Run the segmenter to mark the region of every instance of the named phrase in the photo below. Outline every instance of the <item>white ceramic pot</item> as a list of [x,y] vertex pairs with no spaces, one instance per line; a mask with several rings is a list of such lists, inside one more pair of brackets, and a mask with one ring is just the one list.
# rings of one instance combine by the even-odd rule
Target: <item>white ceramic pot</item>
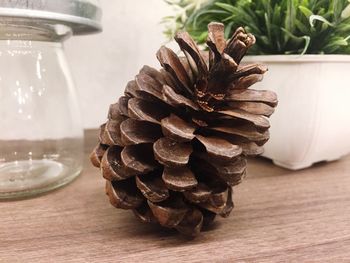
[[269,71],[262,82],[254,85],[252,89],[267,89],[275,91],[278,95],[279,103],[275,112],[271,118],[271,140],[266,144],[264,156],[272,159],[276,165],[295,170],[308,167],[317,162],[324,161],[332,161],[350,153],[350,55],[306,55],[302,56],[288,55],[272,55],[270,56],[247,56],[244,62],[258,62],[268,65]]

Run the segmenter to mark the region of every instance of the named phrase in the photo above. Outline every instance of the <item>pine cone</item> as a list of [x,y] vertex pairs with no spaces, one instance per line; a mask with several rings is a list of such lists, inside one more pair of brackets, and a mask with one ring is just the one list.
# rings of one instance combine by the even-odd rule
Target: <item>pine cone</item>
[[262,75],[268,70],[265,66],[256,64],[240,66],[241,59],[255,42],[254,36],[245,32],[243,28],[238,28],[229,41],[224,39],[224,26],[220,23],[212,23],[208,25],[209,35],[207,42],[210,51],[201,52],[187,32],[179,32],[175,38],[184,55],[179,57],[171,50],[164,46],[159,49],[157,57],[162,67],[159,71],[145,65],[134,79],[128,83],[123,97],[117,103],[110,106],[107,122],[101,126],[99,140],[100,142],[91,155],[91,160],[94,165],[101,168],[102,175],[106,180],[106,191],[112,205],[118,208],[131,209],[138,218],[145,222],[155,222],[166,227],[175,228],[180,232],[191,236],[198,235],[203,225],[211,223],[217,214],[226,218],[233,208],[232,187],[240,183],[246,171],[246,157],[262,154],[262,146],[269,138],[269,122],[266,118],[272,114],[277,103],[276,95],[272,92],[247,89],[253,84],[262,80]]

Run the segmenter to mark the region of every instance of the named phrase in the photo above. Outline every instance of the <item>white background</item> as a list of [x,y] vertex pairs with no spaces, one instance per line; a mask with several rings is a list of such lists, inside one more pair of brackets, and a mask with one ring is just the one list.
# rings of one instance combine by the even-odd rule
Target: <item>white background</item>
[[164,27],[160,23],[162,17],[171,14],[171,9],[161,0],[102,0],[101,3],[103,10],[103,31],[101,34],[77,37],[68,40],[65,44],[67,57],[70,64],[78,91],[84,125],[85,128],[95,128],[105,121],[109,104],[114,103],[123,92],[127,82],[133,78],[144,64],[159,67],[155,54],[159,47],[167,41],[162,32]]

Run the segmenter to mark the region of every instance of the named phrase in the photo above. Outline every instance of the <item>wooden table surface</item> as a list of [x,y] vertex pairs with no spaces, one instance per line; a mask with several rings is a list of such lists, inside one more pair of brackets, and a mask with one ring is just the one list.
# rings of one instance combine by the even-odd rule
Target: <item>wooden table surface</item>
[[[319,164],[312,168],[296,172],[276,167],[270,161],[260,158],[249,162],[247,179],[240,185],[236,187],[234,193],[235,209],[229,218],[217,220],[213,227],[194,240],[188,240],[172,231],[139,223],[130,211],[117,210],[110,205],[104,193],[104,181],[97,170],[90,165],[87,156],[83,173],[79,178],[66,187],[42,196],[27,200],[7,202],[0,202],[0,262],[141,262],[302,262],[350,262],[350,156],[336,162]],[[95,131],[89,131],[87,134],[86,157],[95,143]]]

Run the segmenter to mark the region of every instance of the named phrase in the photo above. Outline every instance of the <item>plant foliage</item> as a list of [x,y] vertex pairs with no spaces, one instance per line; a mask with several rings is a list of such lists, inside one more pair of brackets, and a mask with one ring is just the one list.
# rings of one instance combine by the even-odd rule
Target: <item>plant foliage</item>
[[186,30],[200,43],[205,43],[207,36],[207,24],[213,21],[223,22],[226,27],[226,37],[230,36],[237,27],[244,26],[247,31],[255,35],[257,42],[251,50],[249,54],[350,54],[350,0],[166,0],[171,5],[177,10],[175,15],[163,18],[166,25],[165,33],[170,37],[178,30]]

